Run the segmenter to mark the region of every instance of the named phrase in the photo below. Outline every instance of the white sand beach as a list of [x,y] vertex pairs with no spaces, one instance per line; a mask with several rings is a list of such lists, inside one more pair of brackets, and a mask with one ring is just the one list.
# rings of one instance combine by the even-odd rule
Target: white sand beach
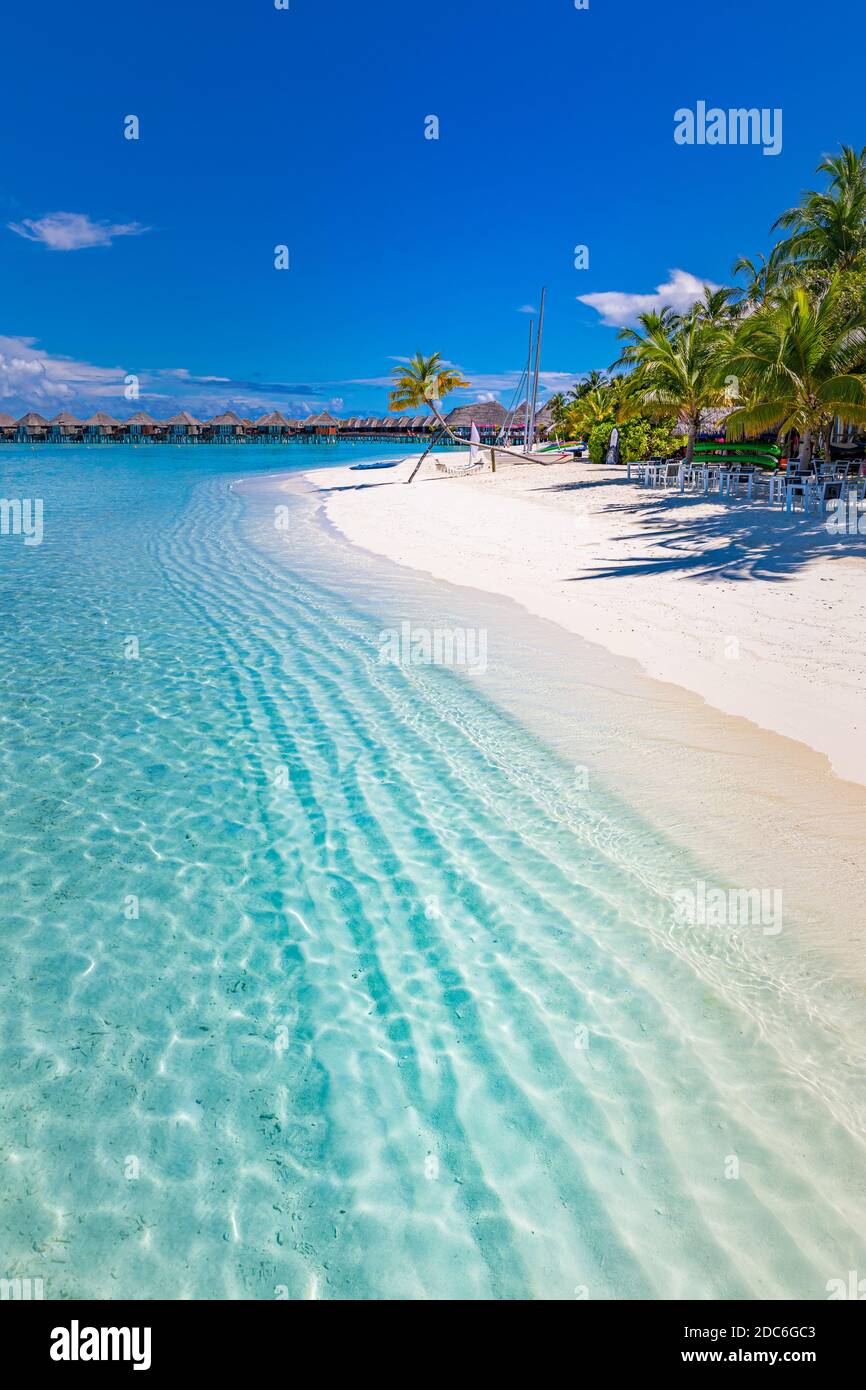
[[[317,470],[306,477],[324,491],[328,518],[353,544],[453,583],[507,595],[530,611],[621,656],[634,659],[649,676],[694,692],[715,708],[795,740],[826,756],[838,777],[866,784],[866,536],[830,535],[821,516],[788,515],[764,505],[642,488],[619,470],[582,462],[522,464],[497,458],[497,469],[463,477],[444,477],[431,456],[411,486],[402,486],[416,460],[382,471]],[[452,465],[460,456],[450,452],[437,457]]]

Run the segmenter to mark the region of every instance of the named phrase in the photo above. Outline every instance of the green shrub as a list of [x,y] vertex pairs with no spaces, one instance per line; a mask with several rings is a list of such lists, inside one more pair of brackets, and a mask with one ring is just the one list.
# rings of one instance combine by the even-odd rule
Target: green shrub
[[[652,457],[670,457],[683,448],[684,440],[673,433],[675,420],[657,422],[642,417],[630,421],[619,427],[622,463],[629,463]],[[588,443],[590,460],[595,463],[603,463],[614,421],[606,421],[595,426],[590,433]]]

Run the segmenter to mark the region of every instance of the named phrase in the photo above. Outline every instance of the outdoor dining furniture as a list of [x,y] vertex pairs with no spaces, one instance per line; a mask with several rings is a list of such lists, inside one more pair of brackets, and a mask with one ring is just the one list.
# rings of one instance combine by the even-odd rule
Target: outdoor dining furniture
[[759,491],[766,487],[767,491],[767,500],[771,506],[784,501],[786,481],[785,475],[781,473],[763,473],[753,480],[753,493],[757,490]]
[[790,513],[794,511],[796,502],[799,497],[806,512],[812,509],[813,495],[818,486],[817,481],[810,477],[803,477],[797,480],[786,479],[785,492],[785,510]]
[[654,487],[658,485],[659,481],[667,465],[662,461],[655,461],[646,463],[644,470],[644,481],[645,485]]
[[651,458],[635,463],[627,461],[627,479],[630,481],[632,477],[632,468],[635,469],[638,483],[644,483],[646,479],[646,470],[650,467],[657,465],[664,461],[659,458]]

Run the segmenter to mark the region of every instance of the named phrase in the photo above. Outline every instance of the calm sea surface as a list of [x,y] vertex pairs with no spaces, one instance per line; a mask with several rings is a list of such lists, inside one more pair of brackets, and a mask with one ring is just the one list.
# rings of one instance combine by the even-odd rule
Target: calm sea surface
[[[803,963],[788,932],[683,925],[672,909],[677,887],[714,881],[711,847],[690,862],[601,778],[546,746],[490,692],[527,654],[498,607],[353,551],[329,531],[305,487],[278,493],[272,474],[388,452],[383,447],[0,449],[0,496],[44,499],[44,542],[0,539],[0,1278],[42,1278],[46,1298],[405,1298],[826,1297],[826,1281],[865,1271],[863,998]],[[380,661],[381,633],[402,625],[484,631],[491,674]],[[575,696],[573,728],[590,719]]]

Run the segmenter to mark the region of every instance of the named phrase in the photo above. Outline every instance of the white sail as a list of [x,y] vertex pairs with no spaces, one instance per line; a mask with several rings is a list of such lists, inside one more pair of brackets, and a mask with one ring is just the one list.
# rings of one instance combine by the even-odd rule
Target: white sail
[[479,461],[480,455],[479,449],[480,437],[477,425],[473,419],[470,434],[470,462],[475,463]]

